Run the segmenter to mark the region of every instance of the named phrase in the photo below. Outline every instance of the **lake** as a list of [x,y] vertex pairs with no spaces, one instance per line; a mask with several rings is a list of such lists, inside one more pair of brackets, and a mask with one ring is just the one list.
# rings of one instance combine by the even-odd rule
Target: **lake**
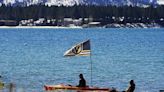
[[[87,85],[91,85],[91,61],[93,65],[92,75],[92,85],[100,87],[113,87],[119,90],[124,90],[128,87],[130,79],[133,79],[136,85],[135,92],[159,92],[159,90],[164,90],[164,29],[160,28],[154,29],[108,29],[99,28],[79,29],[57,29],[53,28],[49,29],[23,28],[0,28],[0,75],[2,76],[1,80],[7,84],[12,83],[16,84],[17,92],[21,92],[22,89],[25,92],[44,92],[43,86],[46,84],[66,84],[77,85],[79,80],[79,74],[82,73],[87,81]],[[91,57],[63,57],[64,52],[77,43],[90,39],[91,43]]]

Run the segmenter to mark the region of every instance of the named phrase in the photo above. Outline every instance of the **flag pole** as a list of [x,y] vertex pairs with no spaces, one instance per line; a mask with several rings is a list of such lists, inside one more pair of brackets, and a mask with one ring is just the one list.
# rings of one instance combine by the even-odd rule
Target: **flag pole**
[[91,73],[91,81],[90,79],[91,83],[90,81],[92,87],[92,67],[93,69],[92,62],[91,53],[91,49],[90,40],[89,39],[85,41],[78,44],[77,44],[70,49],[65,52],[64,55],[65,56],[79,56],[77,55],[82,56],[90,56],[90,68],[91,70],[90,69]]
[[93,70],[92,62],[91,53],[90,55],[90,61],[91,65],[90,63],[91,67],[90,65],[91,69],[91,88],[93,86],[92,83],[92,68]]
[[[90,63],[91,73],[91,81],[90,79],[91,83],[91,88],[93,86],[92,83],[92,68],[93,70],[92,59],[91,57],[92,55],[90,51],[90,62],[91,64]],[[90,49],[91,51],[91,42],[90,44]]]

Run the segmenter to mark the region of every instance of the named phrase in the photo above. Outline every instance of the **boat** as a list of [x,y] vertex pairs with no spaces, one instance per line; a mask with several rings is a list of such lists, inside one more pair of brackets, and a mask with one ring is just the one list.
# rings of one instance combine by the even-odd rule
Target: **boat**
[[54,91],[61,90],[65,91],[63,90],[68,91],[68,90],[71,91],[79,91],[82,92],[80,91],[85,92],[83,91],[88,92],[109,92],[112,90],[108,88],[91,87],[79,87],[67,85],[61,84],[57,85],[44,85],[45,91]]
[[[71,92],[69,91],[73,92],[71,91],[75,92],[73,91],[88,92],[109,92],[114,89],[107,88],[93,87],[92,84],[92,64],[91,57],[90,57],[91,65],[91,87],[79,87],[67,85],[62,84],[56,85],[44,85],[45,92],[46,91],[50,92],[54,91],[52,92],[56,91],[58,92],[58,91],[60,92],[67,91]],[[90,40],[85,40],[87,41],[84,41],[80,43],[73,46],[64,53],[65,58],[66,57],[79,56],[90,56],[91,56],[91,53]]]

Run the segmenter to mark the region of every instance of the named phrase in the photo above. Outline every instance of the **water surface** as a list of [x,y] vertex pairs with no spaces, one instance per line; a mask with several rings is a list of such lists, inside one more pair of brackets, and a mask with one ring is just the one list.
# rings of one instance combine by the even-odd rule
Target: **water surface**
[[[98,28],[92,29],[27,29],[17,29],[11,28],[9,29],[0,29],[0,75],[4,76],[1,80],[7,83],[12,83],[16,84],[17,92],[21,89],[25,90],[25,92],[44,92],[43,86],[46,84],[58,84],[62,83],[66,84],[77,85],[79,79],[78,77],[79,73],[83,73],[87,81],[87,85],[91,85],[90,60],[93,64],[93,79],[92,85],[100,87],[114,87],[120,90],[124,90],[128,87],[128,83],[132,78],[136,84],[136,92],[157,92],[162,89],[164,89],[164,37],[164,29],[102,29]],[[63,57],[64,52],[73,45],[90,38],[91,42],[92,57],[75,57],[67,58]]]

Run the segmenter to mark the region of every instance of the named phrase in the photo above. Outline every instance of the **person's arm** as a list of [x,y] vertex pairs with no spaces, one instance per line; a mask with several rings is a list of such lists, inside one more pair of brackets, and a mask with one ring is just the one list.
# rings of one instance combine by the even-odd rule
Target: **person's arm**
[[130,92],[131,88],[131,86],[129,86],[126,91],[126,92]]
[[79,80],[79,84],[75,87],[80,87],[81,81],[82,80]]

